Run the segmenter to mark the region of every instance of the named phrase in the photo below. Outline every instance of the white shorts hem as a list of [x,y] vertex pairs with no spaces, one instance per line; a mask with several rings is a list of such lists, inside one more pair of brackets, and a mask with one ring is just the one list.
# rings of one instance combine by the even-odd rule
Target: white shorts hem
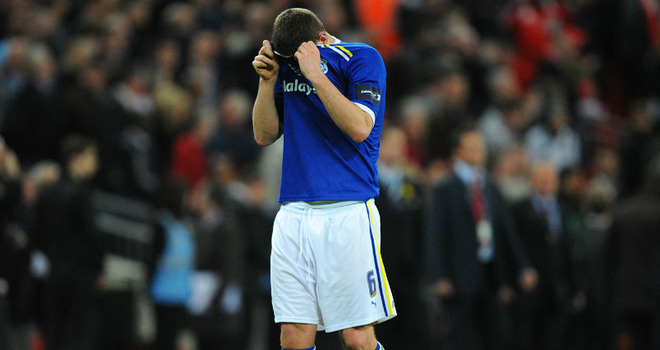
[[279,317],[275,317],[274,322],[277,323],[289,323],[306,324],[310,324],[319,326],[319,320],[315,319],[311,319],[296,317],[291,317],[281,316]]
[[396,314],[393,314],[386,317],[377,318],[377,319],[372,318],[368,318],[360,320],[346,322],[341,324],[335,325],[326,326],[325,331],[327,333],[335,332],[340,330],[372,324],[378,324],[386,321],[396,316]]

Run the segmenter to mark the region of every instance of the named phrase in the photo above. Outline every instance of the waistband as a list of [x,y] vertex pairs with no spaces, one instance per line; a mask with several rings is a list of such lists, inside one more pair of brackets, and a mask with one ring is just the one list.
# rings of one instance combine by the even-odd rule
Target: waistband
[[374,205],[374,199],[372,198],[366,201],[342,201],[322,202],[320,205],[319,202],[305,202],[299,201],[282,203],[280,210],[295,213],[300,213],[311,212],[315,215],[328,215],[353,210],[357,208],[364,208],[365,203],[369,203],[369,205]]

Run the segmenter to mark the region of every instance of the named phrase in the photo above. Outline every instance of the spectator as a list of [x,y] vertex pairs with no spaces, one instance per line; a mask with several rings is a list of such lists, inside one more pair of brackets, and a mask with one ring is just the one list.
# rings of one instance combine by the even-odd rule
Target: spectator
[[185,71],[188,86],[192,90],[195,97],[196,105],[202,108],[213,108],[217,102],[220,91],[220,86],[219,69],[217,65],[218,51],[217,39],[215,34],[211,32],[200,32],[194,36],[192,40],[189,59]]
[[[108,71],[97,61],[86,62],[86,57],[80,65],[76,63],[69,84],[66,88],[63,97],[66,108],[66,118],[74,129],[80,134],[92,138],[98,142],[100,166],[96,182],[102,190],[120,192],[120,188],[123,184],[117,175],[120,169],[118,139],[119,130],[125,123],[124,113],[119,113],[117,105],[113,102],[108,87]],[[71,56],[85,55],[75,51],[90,49],[87,45],[95,46],[91,43],[81,38],[82,42],[75,41],[87,49],[72,48]]]
[[215,125],[216,121],[213,115],[199,113],[189,131],[181,135],[176,139],[171,157],[169,170],[171,174],[185,180],[190,187],[194,189],[205,179],[208,173],[208,163],[204,148],[215,129]]
[[232,89],[226,92],[220,100],[219,113],[219,127],[214,130],[207,148],[207,152],[211,154],[218,153],[224,153],[230,155],[239,167],[255,163],[260,149],[254,141],[250,120],[251,106],[251,101],[249,96],[245,91]]
[[521,200],[530,194],[531,190],[531,186],[529,176],[529,166],[526,155],[526,150],[521,144],[517,144],[494,160],[493,173],[498,185],[508,202],[513,203]]
[[602,188],[604,192],[614,197],[618,196],[618,186],[619,160],[616,154],[612,150],[602,147],[604,148],[597,149],[593,161],[593,175],[590,183],[590,187],[598,188]]
[[519,101],[514,100],[503,102],[500,106],[487,109],[485,113],[481,118],[479,122],[479,128],[490,154],[490,156],[496,158],[506,151],[512,148],[521,140],[523,131],[527,125],[526,119],[524,115]]
[[438,112],[428,123],[428,128],[426,142],[427,151],[429,160],[441,159],[445,161],[451,160],[452,154],[451,135],[466,121],[473,121],[476,115],[470,115],[468,110],[471,85],[465,72],[456,68],[449,68],[441,72],[428,86],[427,90],[429,93],[428,98],[432,101],[439,101]]
[[528,151],[529,160],[533,163],[540,161],[548,161],[560,172],[568,168],[581,165],[581,144],[578,136],[568,123],[567,111],[559,107],[552,109],[546,122],[543,122],[532,127],[525,135],[525,145]]
[[24,166],[30,166],[39,160],[46,159],[56,160],[58,156],[57,152],[58,146],[62,139],[69,131],[65,121],[64,109],[57,79],[57,63],[52,55],[45,45],[32,44],[28,50],[26,63],[31,73],[23,88],[17,91],[14,98],[7,108],[7,115],[2,126],[1,132],[9,146],[16,150],[17,155]]
[[657,291],[660,267],[657,257],[660,250],[660,236],[657,229],[660,225],[660,163],[656,160],[650,163],[647,180],[643,191],[616,206],[610,234],[607,245],[607,255],[612,308],[616,322],[615,336],[618,344],[625,344],[628,349],[654,349],[658,347],[660,333],[657,328],[659,306],[659,299]]
[[[446,341],[448,349],[476,349],[509,348],[511,340],[511,322],[506,306],[512,299],[512,281],[518,281],[526,292],[536,286],[536,273],[526,258],[508,205],[485,171],[486,150],[480,135],[474,128],[466,127],[458,131],[454,140],[453,152],[455,159],[453,171],[433,188],[427,213],[426,250],[427,268],[434,293],[442,299],[443,310],[446,310],[449,327]],[[509,276],[508,263],[513,263],[515,276]]]
[[605,245],[612,222],[612,213],[615,197],[615,193],[607,186],[596,186],[592,185],[584,197],[581,210],[581,226],[578,234],[574,236],[575,245],[573,251],[575,263],[573,274],[577,276],[578,284],[585,294],[586,304],[582,313],[576,315],[570,332],[576,347],[586,349],[602,349],[609,348],[611,339],[612,319],[608,306],[608,290],[606,282],[609,273],[605,258]]
[[400,123],[406,135],[406,148],[407,152],[406,156],[409,160],[412,166],[420,168],[428,162],[428,156],[424,146],[428,133],[428,128],[431,117],[431,102],[427,99],[412,95],[406,97],[401,100],[398,109],[396,121]]
[[654,130],[659,124],[653,120],[648,101],[640,100],[631,105],[629,114],[630,122],[625,136],[619,149],[620,174],[618,187],[620,191],[619,195],[622,199],[637,194],[643,184],[644,170],[647,168],[654,151],[656,151],[653,146],[658,137],[658,133]]
[[51,264],[51,271],[47,284],[46,326],[45,330],[47,349],[97,349],[96,338],[98,321],[97,308],[98,294],[103,286],[102,267],[102,253],[98,235],[94,223],[94,213],[90,202],[93,189],[90,183],[98,168],[97,146],[91,139],[74,135],[66,137],[61,145],[66,171],[62,179],[42,192],[37,204],[37,239],[43,241],[44,251]]
[[0,320],[0,347],[11,349],[24,349],[17,347],[24,332],[26,320],[26,301],[29,301],[29,286],[25,285],[28,269],[29,256],[28,245],[29,241],[26,232],[17,223],[17,203],[21,203],[21,185],[20,181],[21,171],[18,161],[14,152],[5,145],[4,140],[0,137],[0,213],[0,264],[0,307],[1,311]]
[[195,222],[196,272],[193,281],[193,294],[187,308],[193,317],[193,327],[198,337],[198,348],[203,350],[222,348],[227,346],[239,349],[247,347],[249,336],[248,316],[251,311],[250,289],[248,267],[248,241],[236,205],[225,196],[213,185],[206,184],[199,187],[192,196],[193,212],[198,218]]
[[[29,43],[27,39],[23,37],[15,37],[5,40],[2,44],[4,53],[0,65],[0,77],[2,77],[0,85],[0,104],[5,110],[9,102],[14,99],[17,94],[21,91],[28,81],[28,61],[27,56],[29,49]],[[3,111],[0,115],[4,118],[6,111]]]
[[[228,154],[218,154],[212,158],[213,170],[212,182],[214,190],[212,193],[215,203],[221,203],[238,222],[240,233],[246,241],[246,259],[244,268],[248,271],[245,280],[247,287],[244,294],[246,299],[250,301],[249,311],[266,319],[273,319],[273,310],[271,305],[270,282],[270,260],[272,224],[276,211],[272,211],[264,195],[268,192],[264,190],[266,185],[260,178],[255,176],[257,172],[251,168],[238,169],[233,159]],[[270,322],[266,325],[257,322],[251,331],[251,343],[262,341],[271,344],[279,341],[280,330],[277,324]]]
[[101,49],[100,42],[94,37],[87,35],[80,35],[82,36],[73,37],[68,40],[66,47],[60,58],[60,62],[62,65],[61,78],[65,86],[69,86],[76,83],[80,79],[85,79],[86,75],[82,69],[96,62],[98,67],[100,62]]
[[[50,273],[50,263],[44,252],[44,241],[38,238],[35,225],[37,220],[36,207],[42,192],[60,180],[62,171],[59,163],[52,161],[40,161],[30,168],[23,178],[23,201],[19,209],[18,222],[28,235],[29,241],[29,256],[26,263],[26,269],[29,280],[26,284],[30,291],[20,292],[25,299],[23,309],[27,311],[27,319],[23,326],[22,333],[17,332],[16,334],[21,334],[24,346],[19,349],[32,349],[33,338],[43,339],[43,332],[46,327],[45,322],[46,310],[45,296],[47,291],[47,280]],[[36,325],[36,334],[33,330]]]
[[159,43],[155,50],[153,66],[155,91],[163,84],[172,84],[180,82],[181,58],[181,52],[179,44],[175,41],[166,39]]
[[531,174],[533,193],[528,197],[514,206],[513,211],[522,242],[534,268],[538,271],[539,281],[537,288],[533,292],[522,293],[518,303],[519,307],[517,340],[521,349],[566,349],[568,345],[568,327],[573,300],[579,298],[584,299],[584,294],[576,289],[575,267],[571,250],[573,247],[572,238],[567,230],[564,209],[558,199],[559,177],[551,164],[542,162],[533,166]]
[[158,227],[154,245],[154,259],[152,266],[150,289],[150,295],[155,305],[156,317],[156,337],[153,349],[173,350],[177,348],[176,343],[180,332],[186,324],[187,318],[186,306],[190,301],[192,291],[190,283],[193,274],[196,249],[194,242],[194,233],[187,225],[188,209],[185,204],[188,196],[188,185],[182,180],[170,178],[164,181],[158,195],[158,205],[159,211],[156,218]]
[[126,69],[122,74],[121,80],[112,87],[110,91],[113,116],[109,119],[105,118],[102,125],[107,128],[102,131],[103,149],[104,160],[108,163],[106,170],[113,175],[106,178],[108,188],[111,192],[142,199],[148,198],[154,194],[158,185],[155,178],[157,170],[155,162],[157,151],[149,127],[155,116],[155,104],[150,81],[151,73],[145,66],[135,66]]
[[[134,29],[127,13],[120,11],[111,11],[101,17],[98,24],[100,33],[99,39],[101,44],[102,55],[101,60],[112,78],[121,78],[123,71],[131,62],[130,51],[134,36]],[[143,103],[142,108],[146,107]]]
[[155,101],[157,110],[156,117],[151,126],[150,131],[155,144],[154,148],[160,151],[155,154],[156,158],[154,161],[161,175],[165,173],[170,165],[173,152],[173,148],[177,138],[191,128],[192,119],[194,114],[192,110],[193,104],[193,100],[191,92],[175,84],[161,84],[156,86],[155,95]]

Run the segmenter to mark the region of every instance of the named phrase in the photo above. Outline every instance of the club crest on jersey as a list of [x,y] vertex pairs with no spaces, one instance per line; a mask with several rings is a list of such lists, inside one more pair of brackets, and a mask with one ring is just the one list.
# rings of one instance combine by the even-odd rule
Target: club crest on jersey
[[320,61],[320,65],[321,69],[324,74],[327,74],[328,70],[328,61],[323,58],[321,58]]

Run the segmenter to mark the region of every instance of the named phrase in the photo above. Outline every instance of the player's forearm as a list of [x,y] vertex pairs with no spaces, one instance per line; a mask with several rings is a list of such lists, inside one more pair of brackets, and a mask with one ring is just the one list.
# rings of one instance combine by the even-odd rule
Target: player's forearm
[[275,86],[274,82],[266,81],[260,79],[259,87],[253,108],[252,117],[254,138],[257,143],[262,146],[270,145],[280,137],[280,121],[275,103],[274,94]]
[[353,140],[356,142],[362,142],[369,136],[373,127],[373,121],[370,115],[344,96],[324,74],[312,82],[321,100],[329,114],[337,126]]

